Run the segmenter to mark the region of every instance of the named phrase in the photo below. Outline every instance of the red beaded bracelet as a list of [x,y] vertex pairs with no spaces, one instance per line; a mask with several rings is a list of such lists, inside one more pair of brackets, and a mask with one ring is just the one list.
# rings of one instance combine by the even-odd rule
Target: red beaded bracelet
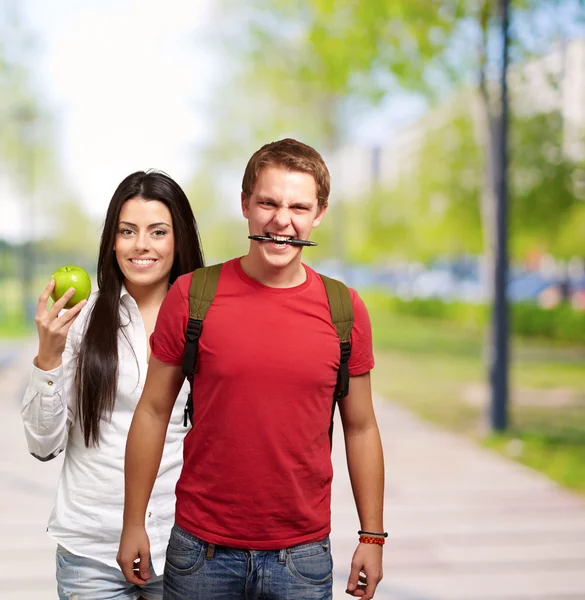
[[384,545],[386,540],[382,537],[375,537],[365,536],[361,535],[359,539],[359,543],[371,544]]

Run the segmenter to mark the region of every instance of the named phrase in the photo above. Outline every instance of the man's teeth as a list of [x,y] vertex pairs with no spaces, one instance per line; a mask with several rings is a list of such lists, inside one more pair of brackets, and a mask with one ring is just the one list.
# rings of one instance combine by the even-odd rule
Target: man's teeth
[[131,261],[135,264],[143,266],[151,264],[155,262],[155,259],[131,259]]

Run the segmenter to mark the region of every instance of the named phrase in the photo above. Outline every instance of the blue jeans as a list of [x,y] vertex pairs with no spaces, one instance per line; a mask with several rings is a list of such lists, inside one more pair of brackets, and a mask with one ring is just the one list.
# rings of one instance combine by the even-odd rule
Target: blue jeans
[[174,525],[167,550],[164,577],[164,600],[332,600],[332,561],[329,538],[315,543],[305,544],[278,551],[261,551],[238,549],[211,545],[196,538]]
[[56,570],[58,594],[59,600],[81,599],[86,600],[135,600],[141,597],[150,600],[161,600],[163,596],[163,585],[162,576],[154,576],[144,586],[139,587],[126,581],[120,569],[109,566],[95,560],[73,554],[59,545],[56,554]]

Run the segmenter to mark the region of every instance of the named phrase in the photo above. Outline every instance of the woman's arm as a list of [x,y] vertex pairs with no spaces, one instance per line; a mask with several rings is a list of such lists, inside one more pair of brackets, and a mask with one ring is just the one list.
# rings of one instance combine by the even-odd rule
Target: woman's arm
[[21,412],[29,452],[41,461],[49,461],[66,448],[69,427],[75,421],[75,406],[74,385],[76,365],[78,330],[72,326],[86,302],[82,302],[59,316],[62,309],[74,292],[69,291],[47,311],[47,301],[55,283],[51,282],[40,296],[35,319],[39,337],[39,347],[38,354],[33,363],[29,384],[24,395]]

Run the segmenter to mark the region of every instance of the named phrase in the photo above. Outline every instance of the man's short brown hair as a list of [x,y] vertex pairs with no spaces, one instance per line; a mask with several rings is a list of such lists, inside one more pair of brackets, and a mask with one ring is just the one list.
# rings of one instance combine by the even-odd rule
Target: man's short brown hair
[[288,170],[308,173],[312,175],[316,183],[318,204],[319,208],[327,207],[330,190],[330,175],[326,165],[320,154],[312,147],[290,138],[286,138],[265,145],[253,154],[246,167],[242,183],[242,191],[248,199],[251,195],[261,169],[271,166],[284,168]]

